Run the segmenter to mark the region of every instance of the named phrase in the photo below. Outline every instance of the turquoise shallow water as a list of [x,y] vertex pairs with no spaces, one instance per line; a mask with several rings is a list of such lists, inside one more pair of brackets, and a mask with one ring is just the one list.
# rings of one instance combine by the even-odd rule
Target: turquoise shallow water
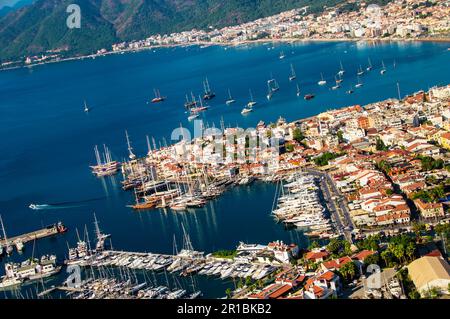
[[[169,141],[170,133],[181,124],[192,129],[183,108],[184,96],[192,90],[197,96],[202,90],[202,81],[206,75],[217,97],[210,102],[210,109],[202,115],[204,121],[218,126],[222,117],[226,125],[255,126],[259,120],[274,121],[281,115],[289,120],[310,116],[331,108],[368,103],[397,96],[396,82],[399,82],[402,95],[450,82],[449,45],[444,43],[386,43],[375,45],[347,42],[291,44],[253,45],[230,48],[212,47],[201,49],[197,47],[163,49],[89,59],[0,72],[0,199],[0,209],[8,234],[15,235],[61,220],[71,229],[66,235],[37,242],[34,255],[52,252],[63,258],[67,248],[66,242],[73,244],[75,240],[75,227],[93,229],[92,220],[95,211],[103,229],[113,235],[113,245],[120,249],[171,253],[174,233],[181,245],[180,224],[184,224],[196,248],[207,252],[235,247],[239,240],[266,243],[277,238],[305,245],[305,239],[298,231],[286,231],[269,217],[275,189],[274,185],[259,183],[251,187],[234,188],[203,208],[187,214],[158,211],[137,214],[124,206],[132,201],[131,194],[120,190],[118,176],[101,180],[91,175],[88,165],[94,162],[93,145],[106,143],[118,161],[127,156],[124,130],[129,132],[136,154],[146,154],[145,134]],[[369,56],[375,69],[361,78],[364,86],[351,95],[345,93],[356,81],[356,73],[360,63],[365,69]],[[295,82],[289,82],[290,62],[295,65],[298,83],[304,93],[314,93],[317,97],[309,102],[296,97]],[[272,74],[277,80],[281,88],[269,103],[266,99],[266,82]],[[329,88],[339,67],[340,60],[346,70],[341,90],[333,91]],[[75,202],[60,209],[33,211],[27,208],[30,203],[45,204]],[[254,112],[245,117],[239,113],[249,97],[250,88],[258,104]],[[167,99],[164,103],[152,105],[145,103],[152,97],[156,86]],[[224,104],[229,87],[237,102],[229,107]],[[224,287],[217,288],[209,282],[210,296],[222,295]],[[93,109],[88,115],[82,111],[84,98]],[[32,253],[32,247],[28,244],[24,256],[13,255],[13,259],[21,259]],[[320,73],[329,81],[327,87],[319,87]],[[385,76],[378,74],[383,60],[388,70]],[[286,58],[279,60],[279,51],[284,51]]]

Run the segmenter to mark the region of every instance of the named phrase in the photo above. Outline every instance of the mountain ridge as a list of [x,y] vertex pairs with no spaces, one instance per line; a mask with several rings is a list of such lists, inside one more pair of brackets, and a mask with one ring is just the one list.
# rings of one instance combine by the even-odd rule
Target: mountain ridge
[[194,29],[205,29],[210,26],[219,27],[237,24],[276,14],[280,12],[308,5],[314,10],[319,10],[325,5],[332,6],[346,1],[344,0],[188,0],[79,0],[75,2],[81,7],[81,29],[68,29],[66,25],[67,13],[65,8],[75,0],[36,0],[33,4],[19,9],[0,18],[0,60],[19,58],[52,50],[64,50],[67,54],[76,55],[92,53],[101,48],[107,48],[117,42],[143,39],[151,35],[184,31]]

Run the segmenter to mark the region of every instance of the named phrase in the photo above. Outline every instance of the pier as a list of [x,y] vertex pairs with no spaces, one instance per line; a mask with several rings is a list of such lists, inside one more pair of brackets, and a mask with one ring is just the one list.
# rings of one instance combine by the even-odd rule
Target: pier
[[85,257],[65,261],[67,265],[77,265],[81,267],[91,267],[96,268],[109,267],[116,268],[114,267],[126,268],[131,270],[158,271],[166,271],[172,273],[176,273],[181,276],[189,276],[195,274],[209,276],[217,276],[221,279],[234,278],[251,278],[255,280],[261,279],[278,270],[282,265],[280,263],[258,260],[249,254],[243,258],[234,259],[228,258],[218,258],[211,255],[204,256],[202,252],[191,250],[183,250],[176,255],[161,254],[138,252],[132,252],[109,250],[105,250]]
[[67,228],[60,222],[53,224],[41,229],[20,235],[7,238],[0,239],[0,246],[16,245],[16,247],[18,243],[24,244],[28,242],[53,236],[67,231]]

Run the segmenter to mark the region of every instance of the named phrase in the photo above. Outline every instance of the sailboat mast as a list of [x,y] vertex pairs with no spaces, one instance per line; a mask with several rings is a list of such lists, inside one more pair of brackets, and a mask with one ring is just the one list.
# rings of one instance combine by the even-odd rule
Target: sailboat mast
[[98,221],[96,217],[96,215],[94,212],[93,216],[94,214],[94,222],[95,230],[95,234],[97,238],[97,240],[100,239],[101,235],[100,229],[99,228]]
[[205,80],[206,88],[206,93],[210,92],[210,87],[209,82],[207,76],[206,78],[206,82]]
[[125,130],[126,137],[129,154],[129,158],[134,160],[135,156],[132,151],[133,150],[130,143],[129,136],[127,132],[127,130]]
[[6,233],[3,221],[1,214],[0,215],[0,221],[2,229],[3,234],[6,247],[8,246],[7,236]]
[[94,148],[96,160],[97,161],[97,165],[101,165],[102,164],[101,161],[98,149],[98,147],[96,144]]
[[151,156],[152,156],[152,151],[149,139],[149,137],[150,136],[146,135],[146,139],[148,150],[148,155]]

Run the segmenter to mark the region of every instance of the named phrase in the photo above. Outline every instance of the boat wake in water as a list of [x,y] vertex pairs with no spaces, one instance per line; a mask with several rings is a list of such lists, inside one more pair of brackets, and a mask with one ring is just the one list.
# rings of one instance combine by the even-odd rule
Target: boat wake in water
[[42,210],[61,209],[66,209],[80,207],[85,205],[74,205],[68,206],[49,204],[30,204],[29,207],[30,209],[37,210]]
[[[30,203],[29,208],[35,210],[42,210],[61,209],[67,209],[81,207],[87,205],[80,205],[80,204],[89,202],[93,201],[97,201],[105,198],[107,197],[100,197],[102,198],[97,198],[84,200],[80,201],[65,202],[48,204],[31,204]],[[77,205],[74,204],[79,204]]]

